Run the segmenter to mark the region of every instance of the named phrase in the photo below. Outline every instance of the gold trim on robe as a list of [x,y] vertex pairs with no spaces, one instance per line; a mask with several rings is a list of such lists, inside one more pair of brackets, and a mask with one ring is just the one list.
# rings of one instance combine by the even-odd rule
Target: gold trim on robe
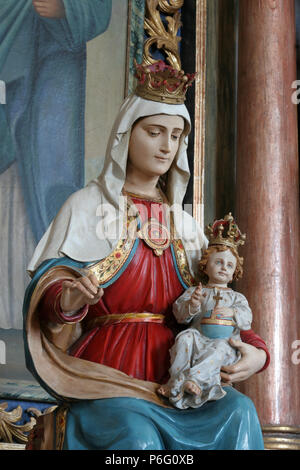
[[138,223],[136,216],[129,216],[125,214],[122,234],[120,239],[117,244],[116,248],[105,258],[99,261],[95,264],[85,269],[90,273],[93,273],[97,278],[99,282],[99,285],[104,285],[113,279],[123,267],[130,255],[136,241],[136,235]]
[[183,280],[187,286],[188,287],[195,286],[195,281],[193,277],[190,272],[188,263],[187,258],[183,244],[181,240],[181,239],[174,238],[172,242],[173,247],[174,249],[174,253],[177,265],[178,268],[180,273]]
[[[126,263],[137,240],[141,229],[138,226],[138,212],[131,209],[135,207],[131,197],[135,197],[133,193],[128,194],[127,212],[124,217],[124,223],[121,237],[116,247],[107,257],[88,267],[86,271],[95,275],[102,286],[111,281],[116,276]],[[195,285],[195,281],[190,272],[186,254],[182,241],[176,235],[173,218],[171,212],[170,223],[170,242],[172,245],[176,264],[183,281],[189,287]],[[157,246],[151,246],[147,241],[145,242],[155,250]],[[163,250],[169,247],[170,244],[166,244]],[[128,213],[135,214],[128,216]]]

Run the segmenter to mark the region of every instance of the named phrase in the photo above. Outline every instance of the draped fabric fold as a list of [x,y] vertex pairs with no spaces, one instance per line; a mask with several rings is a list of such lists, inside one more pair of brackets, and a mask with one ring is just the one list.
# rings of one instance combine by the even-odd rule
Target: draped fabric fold
[[[207,403],[201,408],[190,410],[182,410],[166,408],[143,400],[136,400],[132,398],[118,398],[81,402],[76,403],[67,413],[66,418],[65,439],[62,449],[73,449],[124,450],[131,449],[134,441],[135,449],[150,450],[255,450],[263,450],[263,441],[259,423],[252,400],[230,387],[226,387],[227,395],[220,401]],[[78,433],[74,430],[80,421],[82,432]],[[119,426],[111,426],[111,422],[117,422]],[[96,419],[101,415],[101,423]]]
[[158,384],[151,382],[132,378],[118,370],[104,365],[86,361],[68,355],[68,349],[81,334],[81,324],[75,324],[45,325],[41,327],[38,308],[40,300],[49,286],[61,279],[73,279],[79,276],[78,270],[86,266],[82,263],[77,263],[67,258],[46,261],[36,273],[27,290],[24,302],[24,337],[26,360],[27,367],[46,390],[60,400],[89,399],[116,397],[129,397],[142,398],[161,405],[161,401],[155,392]]

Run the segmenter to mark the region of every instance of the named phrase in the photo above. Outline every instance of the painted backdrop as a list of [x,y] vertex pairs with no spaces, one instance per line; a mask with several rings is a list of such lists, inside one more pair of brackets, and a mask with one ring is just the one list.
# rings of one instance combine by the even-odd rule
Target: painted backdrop
[[1,99],[3,95],[4,81],[6,86],[6,100],[0,99],[0,304],[0,341],[1,345],[0,378],[13,379],[32,379],[25,368],[22,335],[22,307],[24,292],[29,280],[26,269],[38,240],[68,195],[81,187],[101,172],[107,140],[114,118],[126,94],[132,90],[133,56],[140,62],[142,55],[144,7],[144,0],[86,0],[64,0],[66,17],[61,19],[46,19],[39,16],[34,9],[31,0],[0,0],[0,73]]

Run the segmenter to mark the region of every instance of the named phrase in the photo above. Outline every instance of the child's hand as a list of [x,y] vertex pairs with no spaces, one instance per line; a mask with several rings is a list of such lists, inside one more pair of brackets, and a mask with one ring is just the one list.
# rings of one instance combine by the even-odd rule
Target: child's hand
[[206,296],[206,293],[203,293],[202,286],[202,285],[200,282],[199,284],[193,293],[190,300],[190,309],[192,313],[196,311],[203,301]]

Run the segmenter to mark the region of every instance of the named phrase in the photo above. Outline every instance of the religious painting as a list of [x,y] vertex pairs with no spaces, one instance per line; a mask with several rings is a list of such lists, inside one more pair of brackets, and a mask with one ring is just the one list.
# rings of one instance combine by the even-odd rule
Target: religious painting
[[8,381],[33,381],[25,365],[22,335],[22,307],[25,289],[30,279],[26,270],[37,243],[60,208],[71,194],[84,186],[101,172],[107,143],[114,118],[125,96],[130,93],[133,85],[133,58],[141,60],[143,40],[144,0],[94,0],[80,1],[44,0],[40,2],[29,0],[8,0],[0,4],[0,221],[1,225],[0,256],[1,287],[0,296],[0,395],[6,391]]

